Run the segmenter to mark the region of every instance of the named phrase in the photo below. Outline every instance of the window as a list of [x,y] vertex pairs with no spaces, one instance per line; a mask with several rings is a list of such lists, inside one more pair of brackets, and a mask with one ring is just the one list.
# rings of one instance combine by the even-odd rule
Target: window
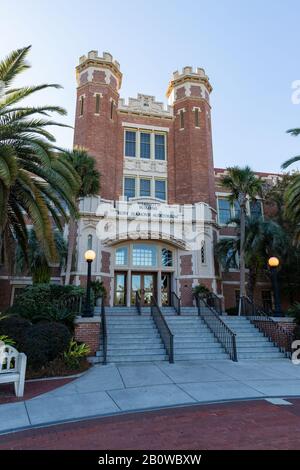
[[96,100],[95,103],[95,113],[98,114],[100,113],[100,94],[96,94],[95,99]]
[[125,144],[125,155],[128,157],[135,157],[136,155],[136,132],[130,131],[126,131]]
[[233,205],[234,211],[234,217],[239,218],[240,218],[240,205],[238,201],[236,200],[235,200]]
[[150,197],[151,195],[151,180],[147,179],[140,179],[140,196],[143,197]]
[[264,311],[267,312],[271,312],[272,310],[272,295],[270,290],[262,290],[262,306]]
[[161,262],[163,267],[172,267],[173,265],[173,256],[172,251],[165,248],[162,249],[161,258]]
[[184,129],[184,111],[182,110],[180,110],[180,128],[183,129]]
[[116,256],[115,264],[118,266],[124,266],[128,264],[128,251],[127,247],[121,247],[123,248],[118,248],[116,251],[116,253],[115,258]]
[[92,250],[93,246],[93,237],[90,233],[88,236],[87,243],[87,248],[88,250]]
[[165,160],[165,136],[161,134],[155,134],[155,159],[158,160]]
[[155,180],[155,198],[166,200],[166,182],[163,180]]
[[149,266],[151,267],[156,266],[156,248],[155,246],[147,245],[143,245],[139,244],[141,245],[133,245],[132,252],[132,262],[133,266],[145,266],[145,267]]
[[150,134],[148,133],[141,133],[140,136],[140,158],[150,159]]
[[124,196],[128,197],[126,198],[131,198],[135,197],[135,187],[136,185],[135,178],[126,177],[124,183]]
[[218,213],[219,223],[222,224],[226,224],[230,221],[231,217],[231,205],[229,200],[224,198],[219,198],[218,201]]
[[113,119],[114,103],[113,99],[111,102],[110,111],[110,119]]
[[84,112],[84,96],[81,96],[80,101],[80,116],[82,116]]
[[261,201],[251,201],[250,204],[250,213],[252,217],[257,217],[257,218],[262,216],[262,205]]
[[206,245],[204,239],[201,243],[201,249],[200,253],[201,257],[201,264],[206,264]]
[[200,127],[199,122],[199,109],[197,108],[196,107],[194,113],[196,114],[194,115],[195,119],[195,127]]

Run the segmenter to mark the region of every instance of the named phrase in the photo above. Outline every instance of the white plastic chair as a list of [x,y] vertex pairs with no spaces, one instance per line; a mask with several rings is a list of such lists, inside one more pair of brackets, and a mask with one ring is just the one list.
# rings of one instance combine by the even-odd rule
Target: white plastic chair
[[15,393],[17,397],[22,397],[24,394],[24,389],[25,377],[26,369],[27,357],[24,353],[20,353],[13,347],[2,343],[0,346],[0,383],[14,383]]

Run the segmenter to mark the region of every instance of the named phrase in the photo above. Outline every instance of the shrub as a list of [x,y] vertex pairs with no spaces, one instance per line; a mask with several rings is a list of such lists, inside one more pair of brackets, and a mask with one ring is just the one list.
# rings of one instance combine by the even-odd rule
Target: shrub
[[287,314],[289,316],[295,318],[295,321],[297,325],[300,325],[300,302],[296,302],[288,309]]
[[13,316],[8,316],[2,320],[1,319],[0,326],[0,335],[4,335],[9,337],[15,341],[16,347],[18,350],[22,351],[25,337],[27,333],[27,330],[31,327],[31,323],[27,320],[15,315],[11,315]]
[[[29,320],[33,323],[38,323],[41,319],[45,319],[61,321],[69,326],[74,321],[71,321],[71,316],[65,315],[64,313],[60,316],[59,312],[65,310],[63,304],[71,297],[83,295],[84,289],[77,286],[64,286],[52,284],[37,284],[26,288],[18,295],[13,306],[8,310],[11,312],[19,315]],[[74,320],[74,314],[72,311],[72,316]]]
[[46,365],[53,360],[66,351],[71,340],[71,333],[65,325],[54,322],[42,322],[32,326],[26,330],[26,334],[23,346],[23,351],[27,356],[29,366],[36,370]]
[[0,346],[2,341],[5,345],[15,346],[15,341],[11,338],[5,335],[0,335]]
[[204,284],[200,284],[196,286],[195,286],[193,290],[193,293],[196,295],[200,295],[198,296],[203,297],[211,292],[210,291]]
[[64,357],[65,363],[69,369],[78,369],[83,358],[84,359],[89,354],[90,350],[90,348],[84,343],[78,343],[73,339],[72,339],[69,345],[69,346],[68,350],[64,352]]
[[91,282],[91,286],[94,296],[94,303],[96,303],[96,300],[100,297],[106,297],[106,290],[102,281],[98,280],[96,280]]

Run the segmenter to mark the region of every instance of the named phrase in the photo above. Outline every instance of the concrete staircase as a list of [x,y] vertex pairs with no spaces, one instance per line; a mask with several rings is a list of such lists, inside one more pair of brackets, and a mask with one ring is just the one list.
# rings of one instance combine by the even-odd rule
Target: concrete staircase
[[165,317],[170,329],[174,336],[174,360],[177,361],[200,360],[211,360],[226,359],[229,357],[221,345],[211,332],[202,319],[198,315],[198,310],[194,307],[182,307],[180,316],[176,315],[175,310],[173,313],[170,307],[162,308],[162,312]]
[[[108,339],[107,348],[107,363],[162,361],[167,360],[168,357],[155,324],[150,314],[150,309],[146,308],[142,311],[142,315],[138,315],[136,308],[116,307],[118,308],[106,308],[107,332]],[[97,353],[99,360],[102,358],[102,350]]]
[[238,360],[251,359],[263,359],[268,360],[277,359],[285,357],[284,353],[280,352],[280,350],[253,325],[251,323],[246,317],[232,316],[222,316],[222,320],[236,333],[237,350]]

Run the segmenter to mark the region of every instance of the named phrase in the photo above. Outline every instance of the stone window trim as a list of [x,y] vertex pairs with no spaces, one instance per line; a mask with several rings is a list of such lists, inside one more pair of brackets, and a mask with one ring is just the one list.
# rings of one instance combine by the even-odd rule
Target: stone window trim
[[[94,115],[98,116],[102,113],[100,113],[101,107],[101,100],[103,97],[103,93],[99,92],[95,92],[93,95],[93,96],[95,99],[95,111]],[[99,97],[99,112],[97,112],[97,97]]]
[[114,111],[116,108],[116,102],[111,96],[110,98],[110,119],[113,123],[114,119]]
[[179,130],[181,131],[185,129],[184,116],[185,111],[186,113],[186,109],[184,108],[180,108],[179,110],[178,108],[177,114],[180,120],[179,126],[180,124]]
[[[141,175],[139,176],[131,174],[125,174],[123,177],[123,195],[125,198],[125,182],[126,178],[134,179],[135,181],[135,194],[134,198],[155,198],[160,200],[164,202],[167,202],[168,196],[168,183],[166,178],[162,178],[153,176],[145,176]],[[156,198],[155,193],[155,182],[158,181],[164,181],[165,183],[165,189],[166,199],[164,199]],[[141,186],[140,181],[142,180],[149,180],[150,182],[150,195],[148,196],[141,196],[140,193],[140,188]],[[131,199],[133,198],[128,198]]]
[[[192,109],[192,110],[194,113],[195,117],[194,121],[195,123],[195,127],[196,129],[200,129],[200,118],[201,108],[199,107],[194,106]],[[196,116],[198,112],[198,125],[196,125]]]
[[[151,129],[144,127],[124,127],[123,150],[123,154],[125,158],[143,161],[158,162],[166,162],[168,155],[168,141],[166,132],[155,128]],[[126,132],[133,132],[136,134],[135,145],[135,156],[130,156],[126,155]],[[141,157],[141,134],[150,134],[150,158],[145,158]],[[155,158],[155,135],[162,135],[164,138],[164,160]]]
[[78,99],[79,103],[79,110],[78,117],[81,118],[83,117],[84,113],[84,107],[86,95],[85,94],[81,94],[83,95],[80,95]]

